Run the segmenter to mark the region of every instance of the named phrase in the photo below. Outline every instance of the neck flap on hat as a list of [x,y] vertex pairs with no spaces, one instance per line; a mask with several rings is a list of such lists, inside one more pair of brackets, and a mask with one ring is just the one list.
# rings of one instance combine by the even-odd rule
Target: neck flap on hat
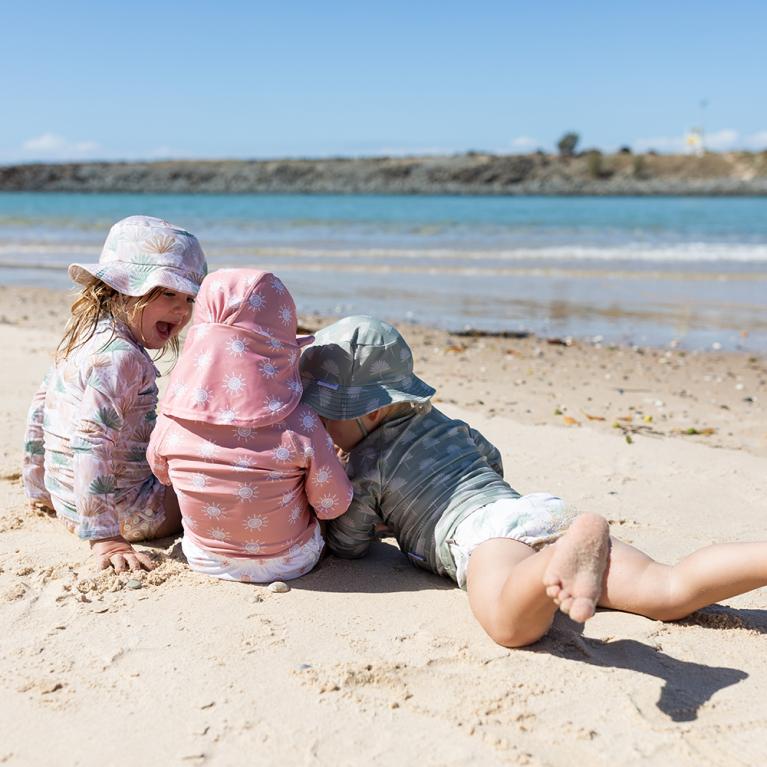
[[196,301],[193,321],[161,406],[164,414],[178,418],[223,425],[258,427],[278,422],[292,412],[300,400],[302,389],[298,368],[300,348],[296,338],[297,319],[294,301],[282,282],[274,274],[248,269],[225,269],[211,274],[203,282]]

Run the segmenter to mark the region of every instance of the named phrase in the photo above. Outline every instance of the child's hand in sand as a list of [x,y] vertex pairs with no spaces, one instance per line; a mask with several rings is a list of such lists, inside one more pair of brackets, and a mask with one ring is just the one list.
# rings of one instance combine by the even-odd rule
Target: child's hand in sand
[[154,569],[155,564],[151,558],[145,554],[135,551],[129,542],[120,536],[116,536],[91,542],[91,551],[99,569],[105,569],[112,566],[116,572],[122,572],[128,570]]

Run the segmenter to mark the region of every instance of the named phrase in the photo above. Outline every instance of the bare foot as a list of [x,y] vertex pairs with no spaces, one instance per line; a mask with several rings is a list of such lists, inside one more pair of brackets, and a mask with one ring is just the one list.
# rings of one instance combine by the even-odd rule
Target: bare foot
[[607,564],[609,548],[609,529],[606,520],[601,516],[589,513],[577,516],[565,534],[554,546],[554,553],[544,572],[543,581],[548,596],[552,598],[562,611],[578,622],[584,622],[594,615],[597,601],[600,597],[604,572]]

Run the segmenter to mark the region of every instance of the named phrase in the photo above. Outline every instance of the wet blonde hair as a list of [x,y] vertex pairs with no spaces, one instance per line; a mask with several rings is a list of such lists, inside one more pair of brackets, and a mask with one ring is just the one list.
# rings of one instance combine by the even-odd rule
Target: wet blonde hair
[[[165,291],[164,287],[158,285],[129,306],[130,297],[120,293],[99,279],[95,277],[84,285],[71,307],[71,314],[62,339],[57,348],[55,357],[57,361],[65,359],[76,349],[85,343],[95,334],[98,322],[104,318],[112,318],[123,322],[132,321],[136,316],[141,317],[143,310]],[[160,358],[168,351],[175,357],[179,354],[179,337],[173,337],[160,349],[156,359]]]

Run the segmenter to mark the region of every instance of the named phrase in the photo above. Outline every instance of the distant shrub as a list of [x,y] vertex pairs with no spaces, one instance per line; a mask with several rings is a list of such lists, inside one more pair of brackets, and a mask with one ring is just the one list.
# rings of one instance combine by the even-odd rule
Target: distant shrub
[[570,157],[574,156],[577,145],[580,139],[579,134],[574,132],[566,132],[557,143],[558,150],[561,157]]
[[587,166],[589,174],[592,178],[598,179],[603,177],[604,175],[603,159],[602,154],[599,150],[590,150],[587,154]]
[[630,146],[624,145],[619,148],[618,153],[621,154],[628,155],[632,154],[632,150]]
[[639,178],[646,178],[648,174],[646,164],[644,157],[640,155],[636,155],[633,159],[632,166],[632,170],[634,177]]

